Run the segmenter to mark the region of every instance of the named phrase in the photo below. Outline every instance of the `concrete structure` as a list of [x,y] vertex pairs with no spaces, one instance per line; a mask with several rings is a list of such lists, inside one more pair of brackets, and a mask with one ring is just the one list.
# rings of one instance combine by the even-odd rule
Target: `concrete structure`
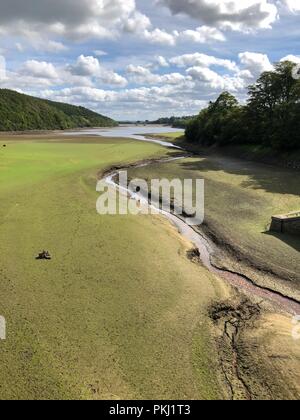
[[300,211],[296,212],[290,213],[283,215],[281,215],[273,216],[270,230],[274,232],[285,233],[287,234],[298,235],[300,236]]

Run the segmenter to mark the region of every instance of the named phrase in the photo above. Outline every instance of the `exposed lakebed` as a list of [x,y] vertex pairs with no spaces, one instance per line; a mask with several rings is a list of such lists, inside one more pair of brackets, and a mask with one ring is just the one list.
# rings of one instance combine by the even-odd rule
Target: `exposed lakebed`
[[[219,276],[228,282],[233,286],[251,295],[270,301],[280,309],[292,314],[296,314],[300,313],[300,303],[295,299],[289,297],[265,287],[257,285],[253,280],[239,273],[219,268],[213,264],[212,259],[215,250],[208,238],[202,233],[187,223],[184,217],[179,217],[163,210],[157,209],[165,217],[177,228],[180,234],[191,242],[199,251],[202,264],[212,273]],[[145,127],[128,126],[111,129],[100,129],[86,130],[77,133],[82,134],[107,137],[130,138],[142,141],[157,143],[166,147],[179,148],[170,142],[165,142],[147,137],[147,134],[163,134],[173,132],[178,132],[178,130],[167,127],[159,127],[147,126]],[[105,180],[108,184],[113,185],[122,193],[128,194],[131,198],[140,201],[148,202],[148,198],[142,196],[142,192],[138,193],[129,190],[121,191],[115,179],[120,171],[114,171],[106,176]],[[167,163],[173,160],[183,159],[187,156],[175,157],[177,158],[162,159],[161,164]],[[137,164],[136,167],[151,165],[151,162],[141,164]],[[144,134],[135,134],[140,131]]]

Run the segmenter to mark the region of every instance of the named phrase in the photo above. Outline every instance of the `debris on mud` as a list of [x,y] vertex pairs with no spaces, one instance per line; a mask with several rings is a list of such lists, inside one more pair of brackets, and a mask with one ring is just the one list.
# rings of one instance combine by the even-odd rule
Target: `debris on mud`
[[196,248],[194,248],[187,251],[187,258],[194,263],[200,263],[201,261],[201,256],[200,251]]
[[216,303],[209,308],[209,315],[215,324],[219,329],[217,344],[220,357],[221,368],[227,384],[230,390],[232,400],[250,400],[254,399],[253,393],[251,387],[247,382],[245,362],[241,354],[243,348],[242,337],[245,330],[253,327],[256,320],[260,317],[261,309],[259,305],[253,303],[245,297],[241,300],[220,302]]
[[51,260],[52,258],[49,252],[50,251],[44,251],[46,250],[42,251],[41,254],[40,252],[36,258],[36,260]]
[[224,302],[219,302],[211,306],[209,310],[209,314],[212,320],[216,322],[223,319],[227,319],[229,321],[234,318],[236,324],[243,324],[246,322],[251,320],[256,317],[260,314],[260,309],[258,305],[251,302],[245,297],[241,302],[235,303],[230,301]]

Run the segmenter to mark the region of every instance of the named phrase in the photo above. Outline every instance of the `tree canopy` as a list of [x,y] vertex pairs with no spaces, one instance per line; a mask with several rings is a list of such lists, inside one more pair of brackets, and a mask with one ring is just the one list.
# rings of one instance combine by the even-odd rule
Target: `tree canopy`
[[188,124],[194,117],[195,116],[187,116],[177,117],[173,116],[171,117],[161,118],[155,121],[151,122],[151,124],[156,124],[169,125],[175,128],[182,128],[182,129],[186,128]]
[[0,131],[44,130],[58,130],[63,129],[108,126],[114,126],[118,124],[115,121],[85,108],[67,104],[54,102],[36,98],[13,91],[5,89],[0,89]]
[[295,64],[288,61],[276,64],[274,71],[264,72],[255,83],[248,88],[249,97],[246,105],[241,105],[233,95],[224,91],[215,102],[210,102],[209,106],[200,112],[188,125],[186,129],[186,136],[188,141],[206,146],[216,144],[220,145],[239,144],[257,144],[277,150],[284,150],[288,151],[300,149],[300,80],[293,75]]

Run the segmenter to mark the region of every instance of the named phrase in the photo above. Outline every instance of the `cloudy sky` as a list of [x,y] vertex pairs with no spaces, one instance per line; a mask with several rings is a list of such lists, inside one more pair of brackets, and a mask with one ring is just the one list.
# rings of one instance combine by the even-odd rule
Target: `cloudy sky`
[[262,71],[272,69],[272,64],[287,57],[300,62],[299,40],[300,36],[300,0],[92,0],[0,0],[0,88],[9,88],[41,97],[83,105],[120,120],[151,119],[164,116],[193,114],[224,90],[228,90],[244,101],[247,88]]

